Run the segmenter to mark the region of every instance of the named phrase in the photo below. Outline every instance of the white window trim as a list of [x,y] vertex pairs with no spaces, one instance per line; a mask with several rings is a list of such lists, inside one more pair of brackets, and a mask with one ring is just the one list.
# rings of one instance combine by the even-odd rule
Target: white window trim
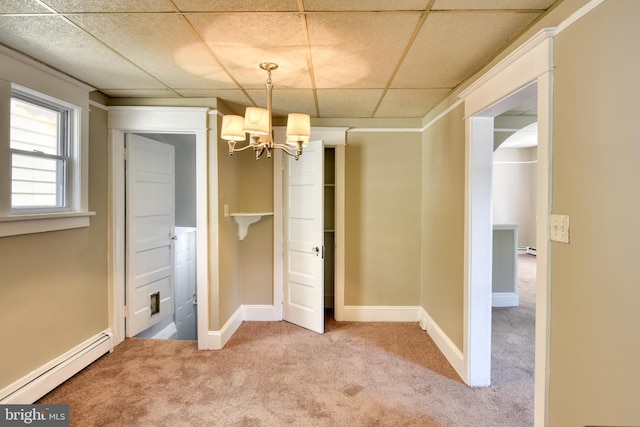
[[90,217],[96,214],[94,212],[67,212],[63,213],[58,213],[31,215],[25,215],[6,217],[0,217],[0,237],[37,233],[77,228],[88,227],[90,224]]
[[[91,88],[79,82],[70,82],[68,78],[60,78],[54,73],[33,66],[29,59],[16,54],[8,55],[6,50],[0,49],[0,127],[0,237],[37,233],[85,227],[90,226],[90,217],[96,214],[88,210],[88,178],[89,92]],[[10,147],[10,104],[12,87],[53,99],[56,103],[73,107],[76,118],[71,125],[75,134],[71,149],[75,150],[73,164],[73,175],[70,188],[73,194],[69,202],[71,210],[66,212],[12,215],[11,210],[11,188]]]

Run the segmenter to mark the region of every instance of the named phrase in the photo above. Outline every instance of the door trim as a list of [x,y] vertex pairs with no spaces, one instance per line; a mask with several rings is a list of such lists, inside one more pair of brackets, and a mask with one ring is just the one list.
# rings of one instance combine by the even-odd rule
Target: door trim
[[[335,239],[334,316],[337,321],[344,321],[345,255],[345,153],[347,127],[313,127],[311,131],[311,140],[323,140],[325,147],[335,147]],[[274,212],[274,243],[273,256],[274,260],[273,277],[274,320],[283,320],[283,293],[284,267],[283,250],[284,246],[283,209],[284,194],[283,183],[283,154],[276,152],[273,157],[274,173],[274,200],[273,204]],[[285,139],[285,129],[280,127],[274,127],[274,136],[276,140]]]
[[196,187],[197,265],[197,292],[199,297],[197,311],[199,349],[208,341],[209,313],[208,282],[209,271],[208,236],[208,207],[207,152],[208,116],[210,112],[209,108],[191,107],[109,107],[108,129],[109,153],[109,226],[108,230],[109,242],[108,280],[109,284],[109,322],[114,335],[114,346],[125,340],[125,318],[124,293],[126,280],[125,271],[125,188],[124,145],[126,133],[194,134],[196,138]]
[[535,352],[535,426],[548,424],[549,378],[550,299],[551,295],[549,226],[551,209],[551,190],[553,58],[553,39],[557,29],[550,28],[542,30],[498,64],[491,70],[459,95],[465,102],[466,139],[465,170],[465,227],[463,355],[464,360],[462,377],[466,383],[472,386],[486,386],[490,383],[491,343],[491,269],[486,267],[487,260],[490,267],[492,239],[490,210],[493,140],[493,117],[508,109],[534,93],[538,98],[537,249],[536,335]]

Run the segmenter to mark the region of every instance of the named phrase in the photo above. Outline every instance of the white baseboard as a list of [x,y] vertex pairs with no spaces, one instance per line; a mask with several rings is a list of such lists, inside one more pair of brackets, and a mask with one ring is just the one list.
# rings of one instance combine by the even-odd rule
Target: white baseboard
[[241,305],[219,331],[208,331],[205,342],[199,342],[199,349],[204,350],[218,350],[222,349],[244,321],[278,321],[283,319],[276,318],[274,305]]
[[198,348],[202,350],[221,350],[224,346],[241,325],[243,320],[243,310],[241,305],[219,331],[208,331],[207,337],[205,342],[198,342]]
[[[199,348],[205,350],[218,350],[223,348],[224,346],[241,325],[243,321],[278,321],[282,320],[277,314],[274,305],[241,305],[225,324],[220,331],[208,331],[206,342],[199,342]],[[418,322],[420,319],[420,307],[412,306],[346,306],[344,309],[344,320],[349,321],[372,322]]]
[[273,305],[242,305],[243,319],[245,321],[278,321],[282,320],[277,314]]
[[492,307],[515,307],[519,305],[519,297],[517,293],[513,292],[492,292]]
[[113,350],[114,346],[114,340],[111,330],[105,330],[45,364],[1,390],[0,391],[0,404],[31,404],[67,380],[103,355]]
[[462,352],[451,340],[438,325],[429,315],[424,308],[420,307],[420,326],[426,331],[449,362],[461,378],[466,382],[467,380],[467,373],[465,368],[464,357]]
[[344,321],[375,322],[416,322],[420,320],[420,307],[414,306],[345,306],[343,311],[344,315]]

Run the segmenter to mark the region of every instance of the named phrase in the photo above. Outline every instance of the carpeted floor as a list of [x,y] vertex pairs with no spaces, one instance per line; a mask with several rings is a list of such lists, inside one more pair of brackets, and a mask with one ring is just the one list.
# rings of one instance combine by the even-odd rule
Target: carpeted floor
[[326,334],[319,335],[285,322],[244,322],[222,351],[198,351],[194,342],[128,339],[108,354],[43,398],[38,403],[70,403],[71,425],[78,426],[477,426],[529,426],[533,424],[533,309],[535,278],[535,257],[533,281],[529,285],[520,280],[521,307],[494,310],[493,359],[492,387],[470,388],[465,386],[418,323],[364,323],[327,321]]

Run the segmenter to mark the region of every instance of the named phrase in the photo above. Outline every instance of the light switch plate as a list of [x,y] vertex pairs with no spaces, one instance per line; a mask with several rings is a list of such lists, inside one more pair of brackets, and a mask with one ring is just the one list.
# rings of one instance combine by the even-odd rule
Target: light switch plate
[[564,243],[569,243],[569,215],[559,215],[551,214],[551,240]]
[[229,212],[229,206],[228,204],[224,204],[224,217],[228,217],[230,213]]

